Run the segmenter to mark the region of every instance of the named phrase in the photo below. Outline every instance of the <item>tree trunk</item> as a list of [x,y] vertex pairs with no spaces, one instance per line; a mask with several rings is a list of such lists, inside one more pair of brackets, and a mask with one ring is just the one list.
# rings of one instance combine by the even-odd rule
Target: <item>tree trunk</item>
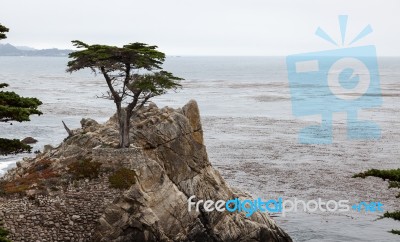
[[128,148],[130,144],[129,138],[130,124],[130,115],[128,115],[127,111],[125,108],[121,108],[118,113],[119,129],[119,147],[122,148]]

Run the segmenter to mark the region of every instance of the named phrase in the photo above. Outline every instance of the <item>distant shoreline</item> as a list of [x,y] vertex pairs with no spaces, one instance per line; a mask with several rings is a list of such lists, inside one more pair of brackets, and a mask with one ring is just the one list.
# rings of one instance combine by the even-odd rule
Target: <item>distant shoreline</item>
[[28,47],[17,47],[10,44],[0,44],[0,56],[6,56],[27,57],[68,57],[69,54],[73,52],[73,50],[65,49],[49,48],[51,49],[36,49]]

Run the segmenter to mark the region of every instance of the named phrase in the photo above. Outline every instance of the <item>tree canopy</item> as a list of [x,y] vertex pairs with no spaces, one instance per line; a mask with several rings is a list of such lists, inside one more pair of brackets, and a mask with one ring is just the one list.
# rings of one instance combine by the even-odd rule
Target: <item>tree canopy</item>
[[102,45],[90,45],[80,41],[76,40],[72,42],[79,50],[68,55],[72,60],[68,62],[68,67],[67,71],[71,73],[82,69],[89,68],[96,74],[100,73],[104,77],[108,87],[108,93],[102,97],[112,99],[116,105],[119,120],[120,142],[120,147],[129,147],[129,138],[130,118],[151,98],[165,93],[170,89],[175,89],[181,86],[178,81],[183,80],[162,69],[162,65],[165,60],[165,54],[157,50],[157,46],[137,42],[125,45],[121,47]]
[[[0,91],[0,122],[18,121],[16,122],[30,121],[30,116],[35,114],[40,115],[43,113],[37,109],[43,103],[36,98],[28,98],[20,96],[14,92],[4,91]],[[32,147],[28,145],[24,144],[17,139],[8,139],[0,138],[0,155],[14,154],[27,151],[30,152]],[[0,24],[0,39],[5,39],[6,37],[5,32],[8,32],[8,28],[7,28]],[[4,83],[0,83],[0,90],[8,86],[8,84]]]
[[[37,109],[43,103],[36,98],[28,98],[20,96],[14,92],[0,91],[0,122],[17,121],[17,122],[30,121],[30,116],[35,114],[40,115],[43,113]],[[8,84],[0,83],[0,89],[8,86]]]

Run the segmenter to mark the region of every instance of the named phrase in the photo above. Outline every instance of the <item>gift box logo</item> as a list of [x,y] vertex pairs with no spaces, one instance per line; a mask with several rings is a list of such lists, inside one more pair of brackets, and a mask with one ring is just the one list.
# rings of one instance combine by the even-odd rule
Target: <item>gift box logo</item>
[[315,34],[340,48],[318,52],[290,55],[286,59],[292,104],[292,111],[294,116],[321,115],[322,119],[321,124],[306,127],[299,131],[299,142],[309,144],[330,144],[333,140],[332,116],[334,112],[347,112],[347,139],[379,139],[381,135],[380,128],[376,123],[366,120],[359,120],[358,115],[359,110],[365,108],[373,108],[381,106],[382,100],[380,86],[378,65],[375,47],[371,45],[369,46],[352,47],[350,46],[373,31],[370,25],[366,27],[349,43],[348,47],[344,47],[348,16],[340,15],[339,22],[342,40],[341,47],[324,31],[319,27]]

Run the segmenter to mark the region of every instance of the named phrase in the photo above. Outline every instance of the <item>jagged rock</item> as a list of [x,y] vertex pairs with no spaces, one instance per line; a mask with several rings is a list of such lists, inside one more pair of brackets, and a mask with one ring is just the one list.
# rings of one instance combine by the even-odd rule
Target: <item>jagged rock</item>
[[[100,162],[105,176],[98,181],[76,181],[68,186],[76,187],[72,193],[66,188],[41,194],[45,197],[35,200],[39,205],[38,211],[56,197],[65,199],[50,207],[56,211],[65,206],[65,214],[62,218],[49,212],[43,224],[35,224],[47,237],[47,241],[53,241],[55,224],[74,225],[59,234],[58,239],[73,238],[77,241],[119,242],[128,241],[205,241],[291,241],[290,237],[266,214],[258,212],[247,218],[243,213],[207,212],[203,209],[189,212],[187,200],[193,195],[199,200],[227,200],[235,198],[245,199],[249,196],[228,186],[218,171],[214,169],[209,161],[203,139],[203,133],[198,105],[193,99],[181,109],[174,109],[166,107],[160,109],[152,104],[138,111],[132,119],[130,132],[131,148],[115,149],[114,147],[118,142],[118,125],[115,114],[104,125],[90,119],[81,120],[82,128],[74,130],[72,135],[56,148],[49,147],[33,160],[25,161],[19,166],[8,172],[4,177],[7,182],[26,177],[36,177],[26,172],[39,170],[40,174],[50,175],[57,171],[57,176],[52,176],[48,183],[41,181],[41,186],[58,184],[57,180],[67,175],[61,183],[69,180],[70,164],[87,160]],[[135,182],[128,190],[120,191],[110,188],[106,172],[121,168],[133,169]],[[10,218],[5,222],[15,240],[35,241],[37,234],[31,234]],[[81,226],[92,228],[94,232],[78,230]],[[115,200],[111,203],[102,198],[107,194]],[[92,209],[105,208],[93,214],[88,215]],[[38,194],[30,189],[28,193],[32,196]],[[97,186],[88,188],[93,182]],[[16,204],[13,200],[7,204]],[[75,204],[72,209],[69,204]]]
[[98,122],[92,119],[88,118],[89,119],[83,119],[80,121],[82,128],[84,132],[91,132],[95,131],[98,124]]
[[[145,129],[134,130],[132,140],[139,146],[147,148],[141,151],[143,158],[130,160],[130,167],[137,175],[137,182],[111,205],[107,209],[101,218],[95,234],[95,241],[291,241],[290,237],[276,225],[274,221],[264,214],[256,213],[247,219],[244,214],[223,212],[188,212],[187,199],[194,194],[197,199],[210,200],[227,200],[237,197],[244,199],[248,196],[233,191],[225,182],[219,173],[211,165],[208,159],[206,149],[203,143],[202,129],[199,111],[196,101],[192,100],[183,107],[181,112],[168,109],[160,109],[161,113],[167,113],[174,121],[161,120]],[[117,159],[114,154],[110,159]]]
[[183,113],[189,120],[191,126],[193,130],[193,137],[198,143],[202,144],[204,143],[203,138],[203,134],[201,122],[199,109],[196,101],[194,100],[190,100],[182,109]]

